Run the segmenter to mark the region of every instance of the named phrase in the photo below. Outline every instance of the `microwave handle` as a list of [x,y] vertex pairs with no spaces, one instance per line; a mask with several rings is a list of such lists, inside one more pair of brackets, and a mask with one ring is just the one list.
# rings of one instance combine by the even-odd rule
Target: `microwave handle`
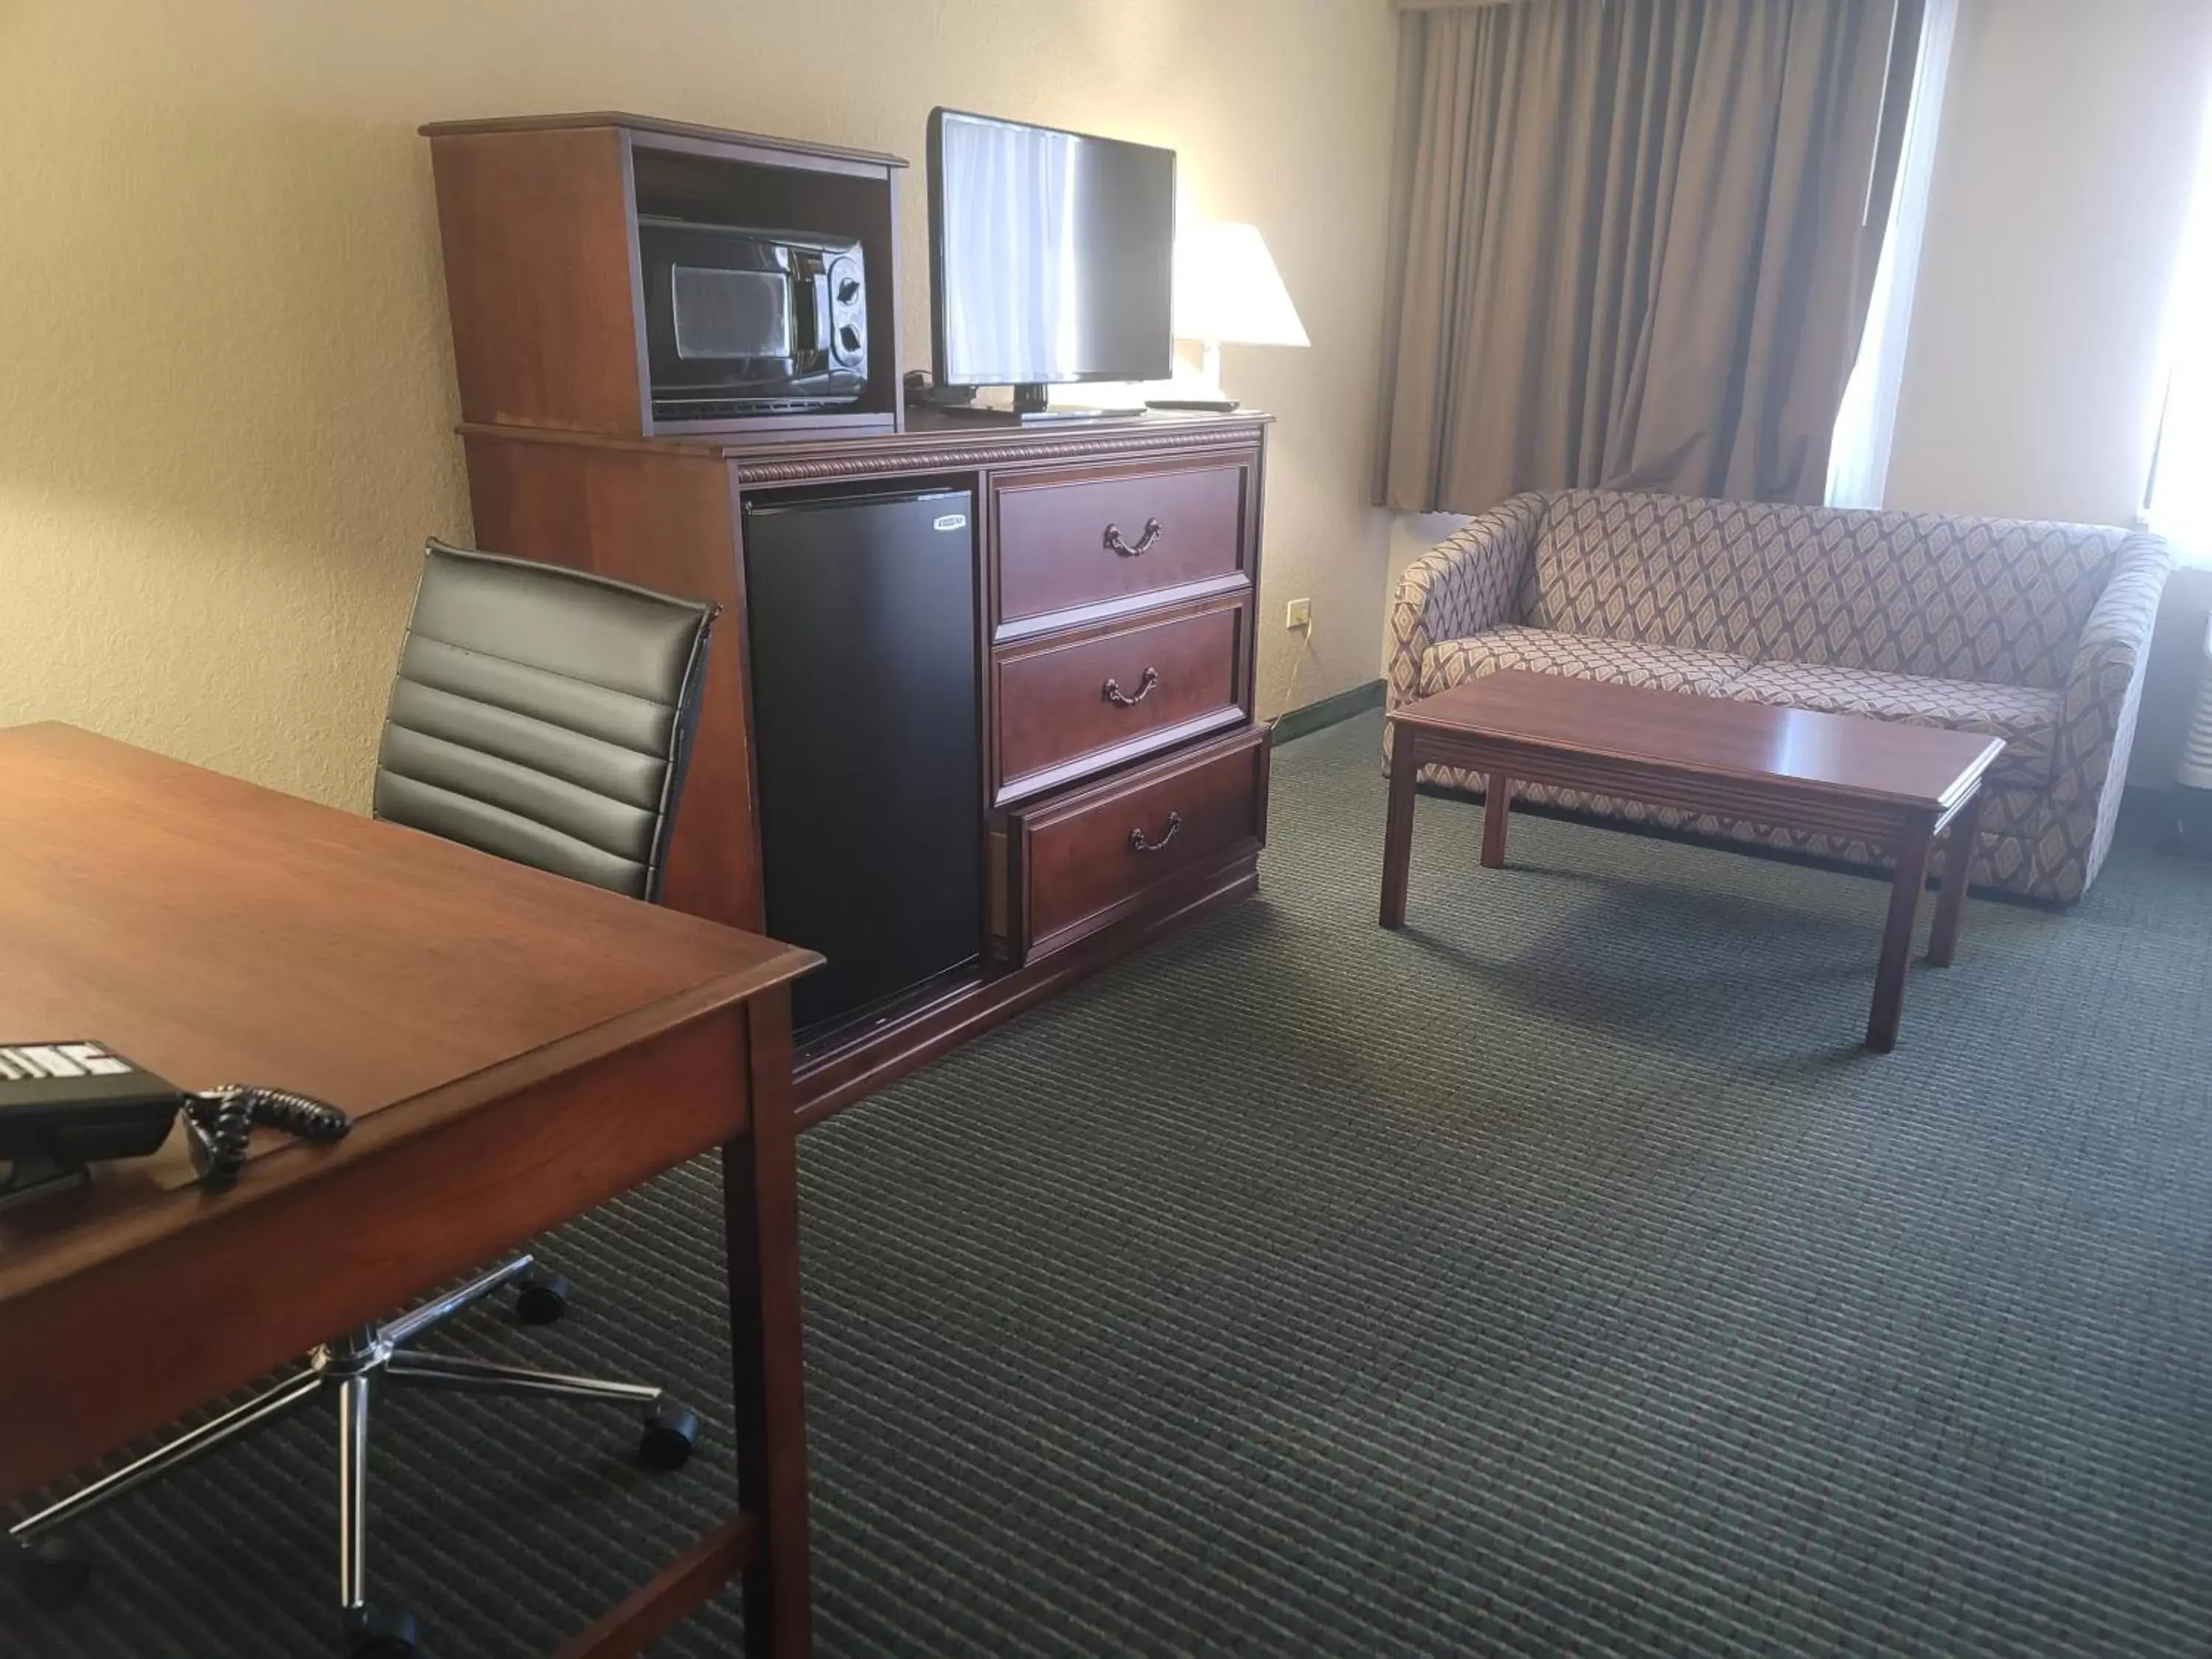
[[818,357],[828,358],[832,348],[832,330],[830,287],[827,271],[817,271],[810,278],[812,293],[813,348]]

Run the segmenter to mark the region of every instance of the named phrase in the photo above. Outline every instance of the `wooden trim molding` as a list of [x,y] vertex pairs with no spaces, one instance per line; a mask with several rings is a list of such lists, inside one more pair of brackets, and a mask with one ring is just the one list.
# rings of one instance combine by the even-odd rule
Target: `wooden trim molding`
[[1387,684],[1379,678],[1288,711],[1277,718],[1270,726],[1270,744],[1278,746],[1383,706]]
[[720,128],[621,112],[604,111],[430,122],[417,128],[420,136],[435,137],[450,136],[590,128],[611,128],[706,143],[716,150],[738,149],[777,152],[797,157],[828,157],[885,168],[906,168],[909,164],[904,158],[890,154]]
[[456,429],[465,438],[625,449],[660,454],[690,453],[720,457],[730,463],[735,483],[744,487],[842,480],[859,477],[1016,466],[1095,459],[1137,459],[1155,456],[1218,453],[1227,459],[1249,459],[1254,429],[1273,419],[1263,416],[1190,423],[1162,422],[1158,426],[1122,423],[1073,434],[1010,442],[999,428],[978,428],[971,437],[947,434],[941,427],[842,435],[834,440],[798,439],[752,446],[716,441],[711,435],[679,432],[653,438],[464,422]]
[[[966,469],[985,463],[999,471],[1016,465],[1093,459],[1132,459],[1131,434],[1127,430],[1018,442],[963,443],[937,432],[904,434],[905,441],[889,439],[864,449],[846,441],[831,452],[809,455],[805,445],[785,445],[779,454],[732,453],[727,456],[741,483],[750,485],[794,483],[866,475]],[[1212,427],[1190,429],[1164,428],[1141,434],[1143,455],[1218,451],[1233,455],[1249,454],[1249,436]]]

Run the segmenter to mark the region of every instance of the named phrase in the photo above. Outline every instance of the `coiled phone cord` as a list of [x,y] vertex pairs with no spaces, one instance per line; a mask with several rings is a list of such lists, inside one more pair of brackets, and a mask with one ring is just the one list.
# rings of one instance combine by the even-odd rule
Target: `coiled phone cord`
[[206,1184],[218,1189],[231,1186],[242,1169],[254,1126],[268,1126],[313,1143],[330,1144],[343,1139],[352,1127],[352,1118],[341,1109],[295,1091],[244,1085],[226,1085],[186,1095],[184,1108],[192,1160]]

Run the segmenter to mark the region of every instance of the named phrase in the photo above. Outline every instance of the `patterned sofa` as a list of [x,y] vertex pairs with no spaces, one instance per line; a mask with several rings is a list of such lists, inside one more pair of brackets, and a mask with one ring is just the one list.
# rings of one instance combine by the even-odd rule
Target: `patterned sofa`
[[[2154,615],[2171,560],[2157,538],[2112,528],[1579,491],[1517,495],[1468,525],[1406,569],[1391,606],[1390,707],[1506,667],[1995,733],[2008,743],[1988,785],[1973,884],[2060,904],[2081,897],[2107,853],[2123,786]],[[1520,786],[1516,799],[1858,862],[1881,863],[1881,850],[1857,843],[1557,789]],[[1431,766],[1422,781],[1480,792],[1480,775]]]

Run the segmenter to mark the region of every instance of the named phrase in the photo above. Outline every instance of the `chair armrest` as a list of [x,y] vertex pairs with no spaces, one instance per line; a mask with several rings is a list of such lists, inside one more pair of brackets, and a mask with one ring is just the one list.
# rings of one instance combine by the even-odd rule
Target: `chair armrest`
[[2090,612],[2069,669],[2062,702],[2053,793],[2062,800],[2095,799],[2111,785],[2117,750],[2130,737],[2160,597],[2172,562],[2171,550],[2160,537],[2137,533],[2123,544],[2109,582]]
[[1387,703],[1393,708],[1419,696],[1422,658],[1432,644],[1468,636],[1516,620],[1519,590],[1531,556],[1548,498],[1534,492],[1512,497],[1471,522],[1407,568],[1399,581],[1389,615],[1390,651]]

